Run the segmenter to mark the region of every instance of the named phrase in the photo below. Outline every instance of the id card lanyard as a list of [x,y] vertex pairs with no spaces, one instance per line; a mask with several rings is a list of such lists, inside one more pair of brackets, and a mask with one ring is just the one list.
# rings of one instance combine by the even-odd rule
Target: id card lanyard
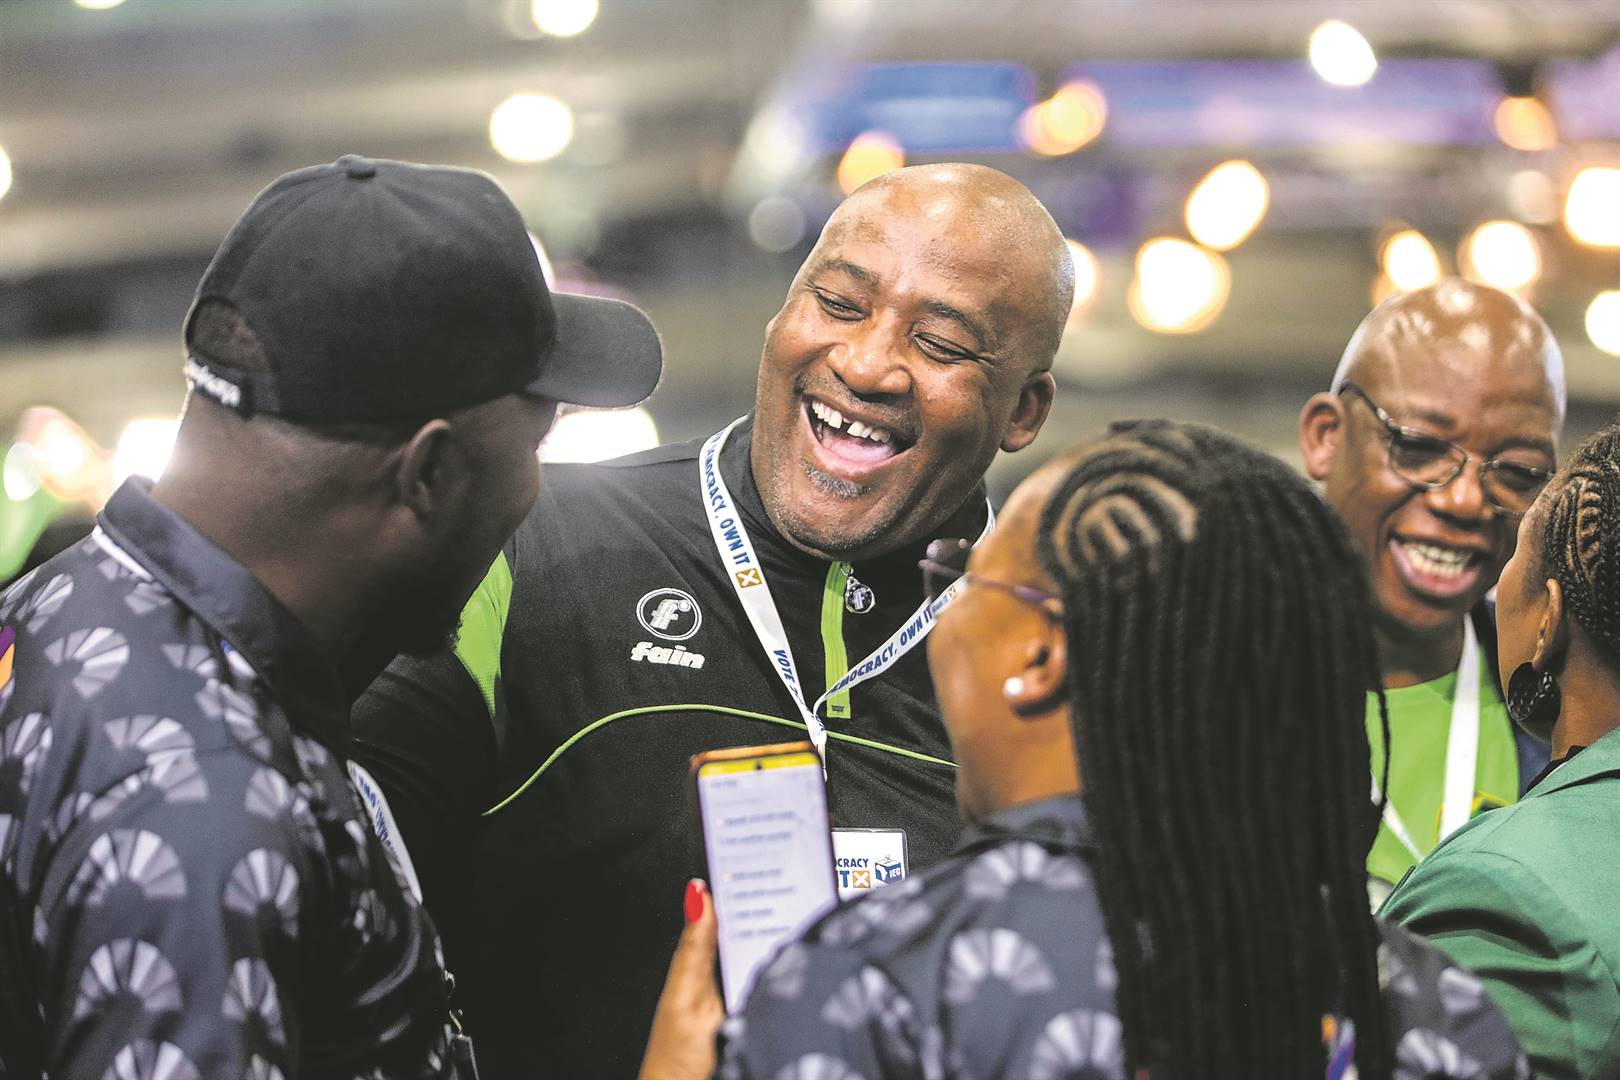
[[[743,416],[706,440],[700,456],[700,488],[715,545],[732,586],[764,651],[799,709],[815,749],[825,764],[827,731],[818,713],[828,699],[882,673],[915,647],[929,634],[939,613],[954,599],[961,581],[953,582],[935,602],[926,599],[887,639],[837,681],[811,705],[805,697],[787,636],[763,569],[718,466],[720,453],[730,433],[744,420]],[[981,542],[993,529],[994,515],[986,500],[987,522],[977,541]]]
[[[1472,810],[1477,770],[1480,727],[1480,670],[1479,651],[1470,619],[1465,618],[1462,652],[1457,675],[1447,747],[1443,798],[1437,843],[1468,821]],[[1384,804],[1383,822],[1415,860],[1421,861],[1424,855],[1410,834],[1393,803],[1391,799]],[[1380,798],[1376,777],[1373,781],[1373,799]],[[1387,744],[1384,749],[1387,761],[1392,748]]]

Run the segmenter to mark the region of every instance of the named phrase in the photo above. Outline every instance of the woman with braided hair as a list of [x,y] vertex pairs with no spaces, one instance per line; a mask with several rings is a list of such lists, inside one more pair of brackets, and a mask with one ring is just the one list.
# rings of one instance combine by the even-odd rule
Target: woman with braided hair
[[1612,425],[1587,441],[1561,469],[1521,521],[1516,552],[1503,571],[1497,591],[1500,670],[1510,674],[1507,706],[1517,722],[1551,740],[1553,761],[1518,804],[1480,816],[1448,838],[1390,896],[1383,913],[1426,937],[1481,977],[1489,994],[1511,1021],[1540,1078],[1620,1077],[1620,844],[1620,605],[1620,425]]
[[[1363,571],[1340,524],[1300,477],[1274,459],[1212,429],[1152,422],[1125,425],[1040,469],[1015,492],[987,542],[936,541],[924,566],[931,595],[956,585],[929,641],[929,660],[959,768],[958,803],[973,827],[951,860],[827,914],[764,968],[743,1011],[723,1024],[720,1077],[811,1080],[947,1077],[1102,1080],[1517,1078],[1528,1074],[1522,1054],[1480,985],[1417,937],[1379,922],[1366,911],[1364,861],[1380,817],[1369,795],[1364,693],[1379,684]],[[685,1072],[655,1067],[662,1051],[702,1024],[693,982],[712,979],[712,913],[700,903],[675,959],[644,1076],[668,1080]]]

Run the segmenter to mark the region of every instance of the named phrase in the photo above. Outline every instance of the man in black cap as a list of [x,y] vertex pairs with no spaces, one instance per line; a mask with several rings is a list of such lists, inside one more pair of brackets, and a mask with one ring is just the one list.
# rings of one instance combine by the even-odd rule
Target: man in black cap
[[657,337],[642,314],[621,302],[549,293],[519,213],[495,183],[480,172],[353,158],[283,176],[262,192],[231,231],[203,277],[185,326],[189,399],[171,465],[155,487],[133,479],[111,497],[91,537],[43,566],[0,598],[0,1077],[464,1077],[472,1075],[470,1045],[456,1033],[438,939],[415,894],[415,874],[378,789],[349,756],[347,676],[364,681],[365,657],[435,649],[453,633],[460,608],[538,492],[537,446],[561,401],[626,405],[647,395],[661,370]]

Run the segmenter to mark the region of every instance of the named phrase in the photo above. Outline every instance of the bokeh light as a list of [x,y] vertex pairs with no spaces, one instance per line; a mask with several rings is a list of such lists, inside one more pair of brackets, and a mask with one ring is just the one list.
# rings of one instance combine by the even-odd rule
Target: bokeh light
[[760,200],[748,215],[747,226],[750,237],[757,246],[768,252],[779,253],[791,250],[804,238],[807,225],[804,209],[795,201],[780,195],[772,195]]
[[554,158],[568,146],[573,134],[572,112],[566,104],[555,97],[537,94],[515,94],[498,105],[492,112],[489,127],[490,141],[495,150],[508,160],[523,163],[536,163]]
[[1464,241],[1459,262],[1466,276],[1504,290],[1518,290],[1533,284],[1541,276],[1542,260],[1539,244],[1533,233],[1523,225],[1513,221],[1495,220],[1479,225]]
[[33,462],[33,451],[29,444],[20,442],[11,446],[4,459],[3,472],[3,489],[6,496],[13,501],[22,502],[33,497],[41,488],[41,481]]
[[1075,152],[1096,139],[1105,128],[1107,119],[1107,104],[1101,89],[1089,81],[1080,80],[1066,84],[1051,97],[1032,106],[1022,114],[1019,124],[1019,135],[1024,146],[1036,154],[1053,157]]
[[1349,87],[1364,85],[1373,77],[1378,65],[1376,55],[1367,40],[1353,27],[1339,20],[1329,20],[1318,26],[1310,36],[1308,51],[1310,63],[1323,80],[1334,85]]
[[1433,246],[1419,231],[1404,229],[1393,234],[1385,242],[1379,255],[1384,274],[1398,291],[1409,291],[1430,285],[1440,280],[1442,273],[1438,255]]
[[115,486],[133,475],[155,480],[160,477],[172,454],[180,422],[173,418],[139,418],[128,422],[116,444],[113,456],[113,478]]
[[1096,257],[1085,245],[1073,239],[1067,239],[1066,243],[1070,251],[1074,272],[1074,294],[1069,317],[1072,321],[1083,314],[1096,298],[1100,281],[1100,265]]
[[1620,356],[1620,290],[1607,290],[1598,294],[1589,305],[1585,314],[1585,328],[1591,342],[1599,349],[1613,355]]
[[1256,167],[1247,161],[1235,160],[1217,165],[1190,193],[1186,207],[1186,224],[1193,238],[1206,247],[1219,251],[1230,250],[1245,240],[1261,222],[1269,205],[1270,190],[1266,180]]
[[1496,133],[1503,143],[1513,149],[1528,152],[1537,152],[1552,148],[1557,142],[1557,127],[1551,112],[1539,98],[1525,96],[1507,96],[1502,99],[1494,113],[1494,125]]
[[645,408],[640,406],[627,409],[572,409],[561,414],[539,447],[540,459],[547,462],[595,462],[651,449],[659,444],[659,434],[654,420]]
[[1567,193],[1564,209],[1564,221],[1569,233],[1582,244],[1600,248],[1620,248],[1620,168],[1601,166],[1588,166],[1577,173]]
[[535,26],[542,32],[552,36],[565,38],[576,36],[588,28],[596,19],[599,9],[599,0],[531,0],[530,15]]
[[105,11],[120,6],[125,0],[74,0],[75,5],[86,10]]
[[1128,305],[1134,318],[1147,329],[1162,333],[1192,333],[1207,327],[1223,310],[1230,292],[1230,273],[1226,262],[1221,256],[1186,241],[1172,238],[1156,238],[1144,244],[1136,257],[1136,274],[1128,292]]
[[836,175],[840,189],[848,196],[863,184],[879,176],[904,166],[905,162],[904,150],[892,136],[880,131],[870,131],[857,136],[849,145],[839,163]]
[[13,180],[13,173],[11,159],[4,149],[0,146],[0,199],[10,190]]

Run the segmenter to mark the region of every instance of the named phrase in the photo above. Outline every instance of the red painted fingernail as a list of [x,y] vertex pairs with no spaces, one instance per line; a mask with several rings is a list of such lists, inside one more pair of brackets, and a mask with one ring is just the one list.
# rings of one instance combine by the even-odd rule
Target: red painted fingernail
[[706,886],[702,879],[693,879],[688,882],[685,890],[683,903],[685,920],[688,924],[697,922],[702,916],[704,909],[704,897]]

